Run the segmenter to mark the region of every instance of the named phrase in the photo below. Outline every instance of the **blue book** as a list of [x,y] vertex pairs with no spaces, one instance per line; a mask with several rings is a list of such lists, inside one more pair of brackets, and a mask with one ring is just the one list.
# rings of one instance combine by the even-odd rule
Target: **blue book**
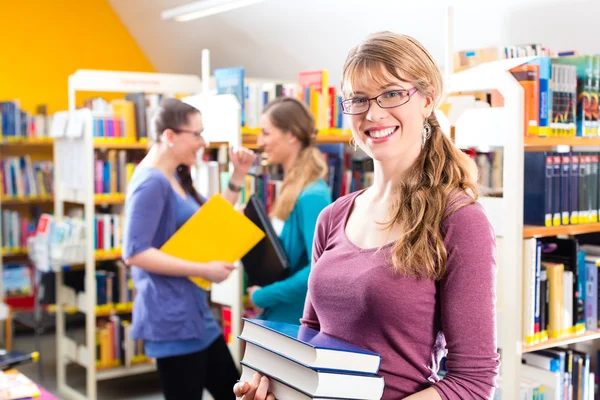
[[377,374],[382,360],[380,355],[351,344],[327,334],[320,332],[305,326],[262,320],[244,318],[245,323],[239,339],[252,343],[284,356],[296,362],[313,369],[323,371],[329,370],[342,371],[346,373],[369,374]]
[[586,275],[585,298],[585,308],[586,328],[587,330],[594,331],[598,329],[598,268],[595,261],[586,261]]
[[245,102],[246,96],[244,93],[245,86],[244,81],[244,68],[240,67],[233,67],[229,68],[225,68],[215,69],[214,73],[217,91],[218,94],[232,94],[236,96],[240,104],[241,110],[241,123],[244,127],[246,123],[245,112]]

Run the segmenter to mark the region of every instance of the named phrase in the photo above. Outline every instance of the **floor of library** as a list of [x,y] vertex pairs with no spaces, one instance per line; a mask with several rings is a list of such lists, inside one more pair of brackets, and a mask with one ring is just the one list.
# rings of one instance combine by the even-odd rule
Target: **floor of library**
[[[98,400],[161,400],[165,398],[161,395],[159,378],[156,372],[98,382]],[[37,364],[22,365],[17,369],[60,399],[56,384],[56,356],[55,337],[54,333],[49,332],[41,336],[41,355],[40,360],[42,364],[44,377],[43,382],[39,380]],[[69,365],[67,375],[68,383],[74,388],[81,391],[85,390],[85,370],[81,367],[74,365]],[[13,347],[21,351],[35,351],[33,334],[17,334],[14,340]],[[85,330],[75,330],[75,335],[83,337]],[[206,393],[204,399],[211,398]]]

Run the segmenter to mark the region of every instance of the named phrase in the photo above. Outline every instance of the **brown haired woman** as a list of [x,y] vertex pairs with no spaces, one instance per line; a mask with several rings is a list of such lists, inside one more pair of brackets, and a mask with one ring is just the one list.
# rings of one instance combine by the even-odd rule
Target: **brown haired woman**
[[[192,262],[168,255],[158,249],[206,202],[194,189],[188,167],[196,162],[196,153],[207,144],[202,137],[203,126],[201,114],[197,109],[176,99],[164,99],[154,119],[157,136],[148,154],[136,168],[128,186],[125,207],[123,257],[132,268],[132,275],[137,294],[134,303],[132,321],[132,339],[144,339],[145,355],[157,359],[157,366],[166,400],[200,398],[205,387],[218,400],[235,398],[230,390],[239,375],[221,331],[209,308],[207,294],[187,278],[191,276],[201,277],[213,282],[220,282],[227,278],[234,266],[218,260],[207,263]],[[235,168],[228,189],[222,194],[232,203],[236,203],[240,185],[256,157],[254,153],[245,149],[230,150],[231,159]]]
[[[495,236],[481,206],[477,203],[475,167],[469,158],[458,149],[440,129],[434,111],[442,90],[442,76],[432,57],[414,38],[386,32],[374,34],[350,52],[343,69],[343,112],[348,115],[355,143],[374,160],[374,182],[372,186],[339,199],[320,214],[315,237],[312,268],[303,324],[380,354],[382,358],[380,373],[385,379],[384,399],[438,400],[492,399],[499,366],[495,328]],[[255,376],[253,382],[240,382],[235,388],[236,395],[244,400],[271,398],[266,377]],[[438,374],[440,359],[447,355],[447,373],[442,380]]]
[[308,108],[299,100],[288,97],[281,97],[266,105],[260,120],[261,132],[257,143],[266,154],[270,163],[282,165],[284,173],[283,183],[274,204],[271,216],[274,228],[278,231],[279,239],[290,263],[289,274],[286,279],[261,288],[255,286],[248,289],[249,298],[256,307],[263,310],[261,318],[269,320],[299,324],[306,298],[308,276],[310,271],[313,241],[316,223],[320,212],[331,203],[331,191],[324,179],[327,175],[327,166],[323,154],[314,146],[315,124],[313,116]]

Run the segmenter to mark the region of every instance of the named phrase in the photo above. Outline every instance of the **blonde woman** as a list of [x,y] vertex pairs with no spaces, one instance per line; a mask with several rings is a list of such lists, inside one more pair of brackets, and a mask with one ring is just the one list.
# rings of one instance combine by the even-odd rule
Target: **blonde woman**
[[269,163],[282,165],[284,173],[284,179],[271,213],[272,222],[290,264],[288,278],[264,287],[253,286],[248,289],[249,299],[254,306],[262,310],[261,318],[269,320],[298,324],[302,316],[307,290],[307,284],[310,268],[314,232],[319,213],[332,202],[330,188],[323,178],[327,175],[327,165],[321,152],[314,146],[315,122],[310,110],[299,100],[289,97],[281,97],[266,105],[260,120],[261,133],[258,140],[259,147],[266,153]]
[[[482,208],[476,201],[476,178],[472,161],[456,147],[441,130],[434,113],[442,88],[442,76],[432,57],[414,38],[386,32],[374,34],[350,52],[343,69],[343,112],[348,115],[355,143],[374,160],[374,182],[371,187],[339,199],[321,213],[317,224],[309,288],[302,324],[378,353],[383,357],[380,372],[385,379],[384,399],[436,400],[492,399],[499,366],[495,330],[495,236]],[[274,398],[268,391],[268,378],[256,376],[252,382],[239,382],[233,390],[242,400]],[[447,373],[442,380],[437,374],[442,356],[447,356]]]

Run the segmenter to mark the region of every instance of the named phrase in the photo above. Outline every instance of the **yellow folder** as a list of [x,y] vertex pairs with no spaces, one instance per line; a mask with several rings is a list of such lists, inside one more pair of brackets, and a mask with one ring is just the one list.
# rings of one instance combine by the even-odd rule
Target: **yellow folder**
[[[219,194],[212,197],[183,225],[177,231],[162,247],[161,250],[173,256],[187,260],[201,263],[213,261],[235,262],[239,260],[265,237],[265,233]],[[211,282],[197,277],[189,277],[192,281],[205,290],[210,288]]]

